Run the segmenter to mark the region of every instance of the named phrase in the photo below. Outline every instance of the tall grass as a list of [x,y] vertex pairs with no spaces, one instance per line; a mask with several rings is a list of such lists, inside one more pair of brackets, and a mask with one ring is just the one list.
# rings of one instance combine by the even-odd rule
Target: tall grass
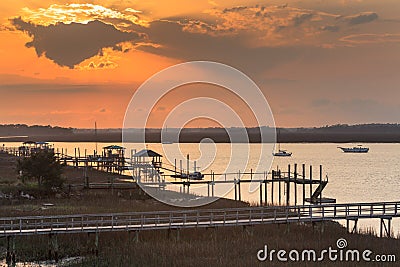
[[[313,249],[317,251],[330,247],[335,248],[338,237],[347,239],[349,249],[357,249],[361,251],[368,249],[378,254],[394,254],[398,260],[400,255],[399,249],[400,239],[378,238],[370,234],[349,234],[339,223],[329,222],[323,224],[262,225],[250,227],[223,227],[219,228],[148,231],[139,232],[138,241],[134,240],[137,234],[124,232],[120,233],[100,233],[99,238],[99,254],[97,258],[94,252],[95,234],[58,235],[59,253],[61,257],[81,255],[85,257],[82,263],[76,264],[74,266],[241,266],[276,265],[280,262],[258,262],[256,253],[266,245],[271,249],[284,249],[288,251],[292,249]],[[48,252],[48,236],[32,236],[30,237],[17,237],[16,242],[17,260],[43,260],[47,258]],[[322,263],[298,263],[299,266],[316,266]],[[364,266],[360,263],[347,263],[340,266]],[[326,260],[322,266],[333,266],[337,265]],[[381,266],[383,265],[371,263],[367,266]],[[5,240],[0,240],[0,246],[4,244]],[[293,265],[293,261],[282,265]]]

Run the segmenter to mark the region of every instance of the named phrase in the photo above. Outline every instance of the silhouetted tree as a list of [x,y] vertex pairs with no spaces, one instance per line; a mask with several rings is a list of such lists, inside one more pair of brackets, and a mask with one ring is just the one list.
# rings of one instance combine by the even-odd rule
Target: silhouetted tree
[[61,188],[63,184],[62,173],[62,166],[56,159],[54,152],[51,150],[40,150],[35,152],[29,157],[23,158],[18,160],[17,165],[17,171],[21,174],[21,178],[24,183],[27,180],[36,180],[39,187],[43,187],[47,189],[56,188]]

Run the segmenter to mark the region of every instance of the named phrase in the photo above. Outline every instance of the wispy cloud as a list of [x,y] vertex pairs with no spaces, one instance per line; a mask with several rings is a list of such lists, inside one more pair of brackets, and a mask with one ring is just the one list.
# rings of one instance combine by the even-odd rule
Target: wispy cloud
[[400,33],[396,34],[358,34],[346,36],[340,39],[343,43],[344,42],[355,45],[358,44],[368,44],[389,43],[400,43]]
[[354,25],[366,23],[371,22],[377,19],[378,19],[378,14],[374,12],[365,12],[354,15],[345,17],[349,24]]
[[247,38],[254,38],[252,44],[258,46],[269,46],[314,44],[319,45],[324,42],[318,42],[318,38],[326,31],[334,32],[338,32],[340,28],[337,24],[342,23],[336,19],[341,15],[321,11],[294,7],[289,5],[271,6],[265,6],[257,5],[253,6],[240,6],[222,9],[215,8],[206,12],[215,19],[214,21],[188,20],[180,20],[183,30],[193,33],[206,34],[213,36],[231,36],[245,34]]

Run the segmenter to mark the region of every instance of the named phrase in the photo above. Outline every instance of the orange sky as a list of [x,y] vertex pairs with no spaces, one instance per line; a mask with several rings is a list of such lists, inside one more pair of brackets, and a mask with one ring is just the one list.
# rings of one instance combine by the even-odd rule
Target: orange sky
[[[47,124],[70,127],[92,127],[95,120],[101,128],[122,128],[125,109],[138,86],[156,72],[178,63],[194,60],[208,60],[228,64],[242,71],[255,81],[268,100],[278,126],[315,126],[342,123],[399,122],[400,102],[399,84],[400,54],[399,1],[346,1],[341,0],[323,1],[231,1],[141,1],[54,1],[4,1],[0,3],[0,91],[1,97],[0,124],[20,123],[33,124]],[[189,86],[167,97],[161,102],[163,107],[152,115],[151,127],[157,127],[174,107],[186,99],[197,96],[216,98],[236,107],[237,113],[244,118],[252,117],[248,110],[222,89],[197,86]],[[191,126],[208,126],[204,123],[191,122]],[[246,125],[255,126],[250,118]]]

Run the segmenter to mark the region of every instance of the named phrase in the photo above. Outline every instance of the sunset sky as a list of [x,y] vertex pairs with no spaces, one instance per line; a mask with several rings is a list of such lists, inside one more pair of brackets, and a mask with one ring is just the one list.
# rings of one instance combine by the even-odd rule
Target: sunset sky
[[[341,123],[399,122],[400,106],[400,2],[396,0],[364,0],[234,1],[218,0],[120,1],[114,0],[96,1],[43,1],[0,1],[0,124],[22,123],[91,128],[96,120],[100,128],[121,128],[127,105],[138,86],[152,75],[169,66],[186,61],[205,60],[220,62],[239,69],[256,82],[269,102],[277,125],[286,127],[313,126]],[[218,92],[216,86],[185,86],[159,103],[157,111],[162,118],[180,102],[195,96],[211,96],[234,103],[231,95]],[[154,120],[152,127],[157,127],[162,122]]]

